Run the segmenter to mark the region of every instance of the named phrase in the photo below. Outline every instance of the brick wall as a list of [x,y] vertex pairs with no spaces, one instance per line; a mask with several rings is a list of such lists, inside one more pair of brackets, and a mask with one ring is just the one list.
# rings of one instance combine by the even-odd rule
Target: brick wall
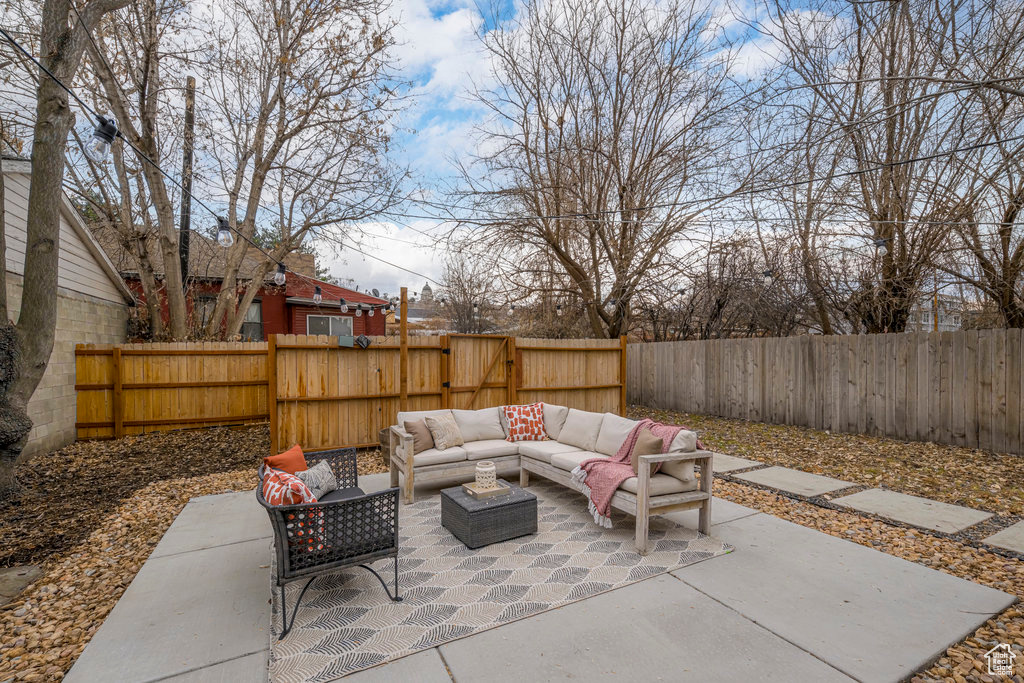
[[352,311],[343,314],[336,308],[320,308],[304,306],[290,306],[291,312],[291,328],[290,333],[302,335],[307,334],[306,317],[310,315],[320,315],[345,316],[353,318],[353,331],[354,337],[363,334],[370,336],[385,335],[386,317],[380,310],[376,311],[374,316],[368,316],[365,310],[361,316],[356,317]]
[[[34,425],[24,454],[28,456],[56,449],[75,441],[76,404],[74,347],[79,343],[120,343],[125,341],[128,307],[59,288],[57,300],[57,326],[53,350],[45,375],[29,403],[28,412]],[[14,273],[7,272],[8,303],[11,318],[16,321],[22,299],[22,278]]]

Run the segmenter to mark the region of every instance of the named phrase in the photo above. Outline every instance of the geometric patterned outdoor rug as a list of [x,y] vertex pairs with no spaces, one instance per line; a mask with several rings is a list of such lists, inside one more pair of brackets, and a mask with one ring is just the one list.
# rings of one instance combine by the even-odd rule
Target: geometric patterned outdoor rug
[[[634,518],[613,511],[613,529],[602,529],[595,524],[582,494],[539,478],[529,489],[538,497],[538,533],[471,551],[440,525],[440,497],[435,495],[400,508],[400,585],[403,603],[389,602],[376,578],[358,567],[315,579],[305,595],[292,631],[281,641],[277,640],[280,624],[278,592],[274,590],[271,633],[270,680],[274,683],[324,682],[407,655],[577,601],[731,551],[730,546],[659,517],[650,518],[651,552],[644,558],[634,551]],[[391,559],[373,565],[391,584]],[[293,606],[303,582],[295,582],[288,587],[288,604]]]

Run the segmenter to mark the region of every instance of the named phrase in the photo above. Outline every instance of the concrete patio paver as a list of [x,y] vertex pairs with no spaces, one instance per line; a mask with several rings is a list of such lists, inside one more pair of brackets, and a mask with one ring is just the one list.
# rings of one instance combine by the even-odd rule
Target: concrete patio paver
[[810,497],[853,486],[856,484],[837,479],[777,466],[740,474],[734,475],[737,479],[778,489],[785,492]]
[[273,535],[268,515],[264,509],[256,503],[255,494],[251,492],[237,492],[197,497],[189,502],[177,517],[149,557],[156,558],[238,542],[263,538],[270,539]]
[[984,542],[999,547],[1019,553],[1024,553],[1024,521],[1020,521],[1015,524],[992,535],[984,539]]
[[428,649],[377,667],[358,672],[345,677],[345,683],[403,683],[407,682],[424,683],[451,683],[452,679],[445,664],[437,648]]
[[729,608],[672,577],[663,575],[440,646],[441,651],[456,681],[522,682],[570,679],[654,681],[659,680],[728,681],[732,680],[846,682],[852,679]]
[[675,576],[847,674],[861,681],[897,681],[909,676],[993,615],[1014,603],[1016,597],[914,563],[765,514],[759,514],[732,521],[717,528],[715,533],[736,547],[736,552],[672,572]]
[[870,489],[854,494],[831,500],[838,505],[873,514],[923,528],[946,533],[955,533],[990,518],[993,514],[961,506],[953,505],[924,498],[882,489]]
[[755,467],[763,464],[761,462],[715,452],[713,458],[713,466],[715,472],[727,472]]

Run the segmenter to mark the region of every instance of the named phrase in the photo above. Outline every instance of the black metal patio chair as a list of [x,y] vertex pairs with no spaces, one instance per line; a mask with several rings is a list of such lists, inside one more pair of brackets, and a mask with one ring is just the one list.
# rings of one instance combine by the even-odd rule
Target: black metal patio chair
[[[279,639],[287,635],[293,625],[301,600],[312,581],[319,576],[349,567],[362,567],[377,577],[391,601],[401,601],[398,585],[398,526],[399,488],[393,488],[367,495],[358,486],[356,451],[353,447],[328,451],[304,453],[307,464],[310,468],[322,461],[328,462],[338,481],[339,489],[325,495],[315,503],[280,506],[270,505],[261,493],[265,466],[259,468],[260,483],[256,491],[258,500],[269,513],[274,533],[276,558],[275,580],[281,593],[282,629]],[[394,595],[388,588],[383,578],[367,563],[387,557],[394,558]],[[299,596],[289,621],[285,600],[285,584],[309,577]]]

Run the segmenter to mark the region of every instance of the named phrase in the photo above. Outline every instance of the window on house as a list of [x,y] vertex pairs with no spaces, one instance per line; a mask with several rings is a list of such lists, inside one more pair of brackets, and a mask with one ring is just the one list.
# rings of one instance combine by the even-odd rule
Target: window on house
[[217,298],[214,296],[199,296],[196,301],[195,316],[200,327],[205,327],[213,313],[216,305]]
[[253,301],[247,310],[240,332],[243,341],[264,341],[261,301]]
[[307,334],[314,335],[353,336],[353,318],[349,316],[308,315],[307,318]]

